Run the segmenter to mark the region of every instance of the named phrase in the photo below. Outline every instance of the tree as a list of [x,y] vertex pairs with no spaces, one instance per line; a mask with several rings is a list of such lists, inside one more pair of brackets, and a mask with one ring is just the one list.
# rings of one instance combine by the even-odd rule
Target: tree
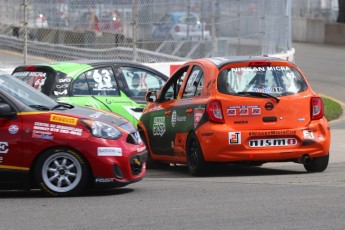
[[338,4],[339,10],[338,15],[337,22],[341,23],[345,23],[345,0],[338,0]]

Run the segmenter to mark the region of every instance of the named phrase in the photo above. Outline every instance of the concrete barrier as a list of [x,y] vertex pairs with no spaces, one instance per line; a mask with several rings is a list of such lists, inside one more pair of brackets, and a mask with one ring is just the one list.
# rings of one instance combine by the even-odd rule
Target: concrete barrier
[[292,17],[292,40],[294,41],[301,42],[318,43],[334,45],[345,45],[345,23],[328,22],[322,19],[308,18],[296,17]]
[[345,24],[343,23],[327,23],[325,26],[325,43],[328,44],[345,45]]
[[321,19],[311,19],[307,18],[307,25],[306,30],[307,34],[306,37],[308,42],[315,43],[324,43],[325,35],[325,21]]

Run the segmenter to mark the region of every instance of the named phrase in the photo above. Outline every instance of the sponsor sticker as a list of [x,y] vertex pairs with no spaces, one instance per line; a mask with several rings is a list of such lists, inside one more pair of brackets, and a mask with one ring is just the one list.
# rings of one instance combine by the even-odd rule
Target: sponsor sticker
[[96,178],[95,181],[97,183],[111,183],[115,181],[117,181],[113,178]]
[[254,107],[256,108],[252,108],[252,115],[254,116],[261,115],[261,108],[259,107]]
[[12,134],[16,134],[17,133],[19,129],[17,125],[11,125],[9,128],[9,133]]
[[57,81],[60,83],[67,83],[71,82],[71,78],[69,77],[67,78],[62,78]]
[[227,109],[227,116],[234,116],[232,117],[239,116],[257,116],[261,115],[261,109],[259,105],[250,105],[248,106],[229,106]]
[[266,87],[268,88],[264,87],[266,88],[253,88],[252,92],[253,90],[253,92],[266,93],[278,93],[282,91],[282,87]]
[[[82,130],[83,129],[74,127],[61,125],[52,124],[39,122],[35,122],[34,124],[33,131],[33,137],[38,138],[40,138],[39,135],[50,135],[53,133],[62,133],[80,136],[82,135]],[[50,138],[46,138],[44,139],[48,139]],[[40,132],[40,133],[38,132],[39,130]],[[45,133],[42,132],[44,131]],[[35,137],[34,135],[35,133]]]
[[234,108],[228,108],[227,111],[227,115],[230,116],[236,116],[236,109]]
[[1,154],[5,154],[8,153],[9,149],[8,148],[8,142],[0,142],[0,152]]
[[171,122],[172,127],[175,127],[176,123],[176,118],[177,114],[176,116],[176,111],[175,109],[172,113]]
[[123,104],[127,104],[131,105],[134,103],[131,101],[124,101],[108,98],[106,98],[105,101],[107,104],[120,104],[118,103]]
[[174,110],[171,117],[171,121],[172,127],[175,127],[176,123],[179,122],[185,122],[187,118],[185,117],[187,116],[181,116],[177,115],[176,110]]
[[239,111],[239,115],[242,116],[247,116],[248,114],[248,110],[249,112],[248,108],[240,108]]
[[56,88],[59,89],[68,88],[69,86],[69,84],[62,84],[60,85],[56,85]]
[[248,124],[248,121],[246,120],[241,120],[237,121],[234,121],[234,124]]
[[206,108],[194,108],[194,128],[196,128],[196,127],[200,121],[204,113],[205,109]]
[[232,68],[231,70],[234,72],[243,72],[243,71],[247,72],[251,72],[266,71],[266,68],[270,71],[286,71],[291,69],[287,66],[267,66],[269,67],[246,67]]
[[165,121],[165,117],[154,117],[153,128],[153,135],[156,136],[163,136],[164,132],[165,134],[166,128]]
[[35,80],[33,87],[39,91],[41,91],[42,87],[44,84],[46,80],[46,73],[42,72],[32,72],[28,75],[31,76],[33,76]]
[[49,140],[53,140],[55,138],[52,136],[52,132],[43,131],[37,130],[33,130],[32,137],[35,138],[45,139]]
[[252,147],[269,147],[286,146],[294,146],[298,144],[298,142],[296,138],[277,138],[275,139],[254,139],[249,141],[249,146]]
[[312,130],[303,130],[304,139],[314,139],[314,135]]
[[50,119],[50,121],[58,123],[60,123],[72,125],[76,125],[78,120],[77,118],[76,118],[65,116],[53,114],[51,114]]
[[241,144],[241,132],[229,132],[228,139],[229,137],[229,144]]
[[64,90],[60,92],[61,91],[54,91],[54,95],[56,96],[63,95],[67,95],[68,93],[67,89],[64,89]]
[[113,147],[99,147],[98,146],[97,151],[98,156],[122,156],[122,150],[121,148]]
[[252,136],[269,136],[286,135],[284,136],[289,135],[296,135],[296,131],[292,130],[281,130],[275,131],[277,130],[273,130],[271,131],[255,131],[249,132],[249,135]]

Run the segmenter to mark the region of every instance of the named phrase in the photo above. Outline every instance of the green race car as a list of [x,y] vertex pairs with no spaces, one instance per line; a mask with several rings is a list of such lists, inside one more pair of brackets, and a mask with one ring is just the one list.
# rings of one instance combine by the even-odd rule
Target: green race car
[[116,113],[126,118],[136,125],[146,104],[145,97],[147,91],[159,90],[169,77],[152,68],[142,64],[128,61],[78,60],[79,61],[59,62],[45,64],[20,66],[13,71],[12,75],[29,84],[38,90],[51,97],[59,101],[65,102],[70,104],[91,107]]

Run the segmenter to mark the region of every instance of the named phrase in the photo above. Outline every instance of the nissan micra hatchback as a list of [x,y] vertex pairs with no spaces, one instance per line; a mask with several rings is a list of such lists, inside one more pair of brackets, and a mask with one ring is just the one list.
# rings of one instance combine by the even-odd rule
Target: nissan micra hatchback
[[263,57],[235,57],[233,58],[214,58],[194,60],[186,63],[178,69],[158,93],[154,91],[149,92],[146,96],[148,103],[138,124],[139,130],[149,149],[149,163],[180,163],[187,164],[189,170],[192,175],[203,175],[207,170],[208,163],[243,163],[257,165],[261,165],[268,162],[282,162],[289,161],[303,164],[307,172],[323,172],[328,166],[331,133],[328,123],[324,116],[323,100],[312,90],[301,70],[291,62],[275,58]]
[[147,152],[145,144],[141,140],[136,128],[126,119],[116,114],[85,107],[80,107],[61,102],[57,102],[25,83],[0,70],[0,188],[8,189],[17,188],[39,188],[49,196],[62,196],[77,195],[88,187],[122,187],[141,180],[145,174]]

